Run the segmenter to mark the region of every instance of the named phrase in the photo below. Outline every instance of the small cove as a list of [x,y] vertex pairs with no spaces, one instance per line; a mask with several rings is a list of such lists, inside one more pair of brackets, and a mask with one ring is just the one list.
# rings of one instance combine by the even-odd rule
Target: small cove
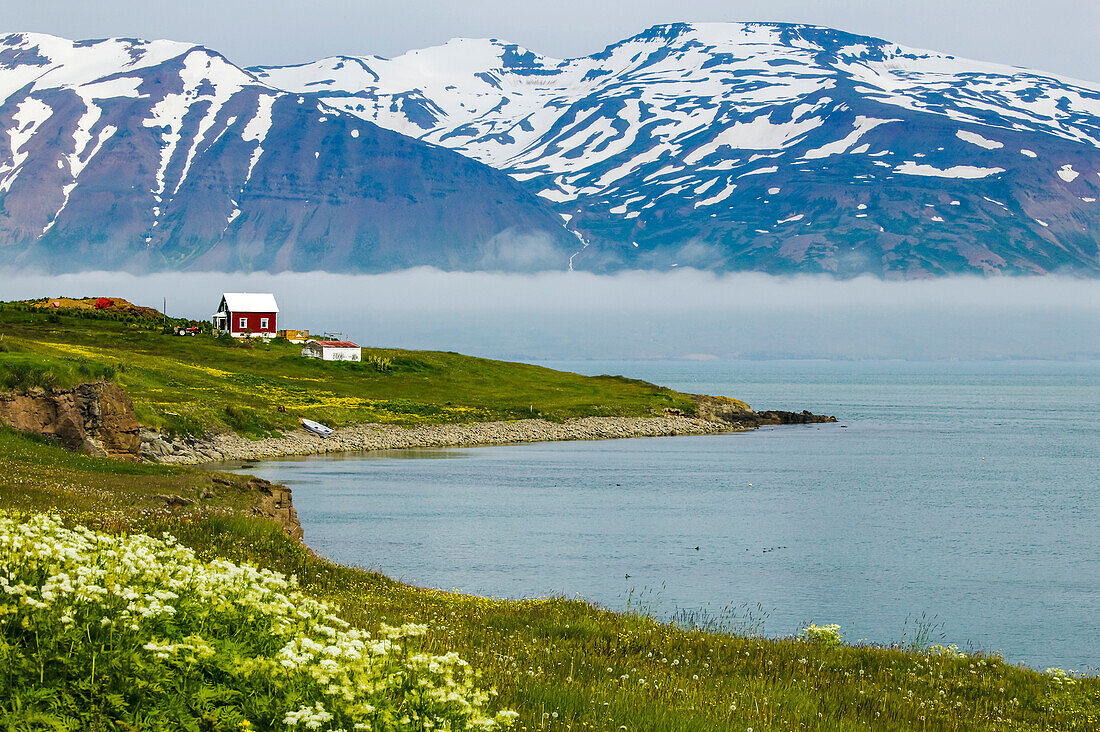
[[776,428],[738,434],[389,452],[264,461],[246,471],[291,485],[309,546],[335,561],[371,567],[409,583],[501,597],[577,596],[617,609],[639,606],[663,618],[684,611],[731,617],[734,625],[753,625],[762,617],[766,634],[789,634],[806,622],[839,623],[849,640],[899,641],[912,636],[922,613],[932,641],[1003,652],[1008,661],[1095,671],[1100,655],[1094,620],[1100,616],[1100,571],[1094,550],[1100,545],[1100,427],[1100,364],[1037,362],[927,363],[891,362],[582,362],[545,365],[588,373],[619,373],[687,391],[737,396],[760,408],[795,408],[839,415],[842,424]]

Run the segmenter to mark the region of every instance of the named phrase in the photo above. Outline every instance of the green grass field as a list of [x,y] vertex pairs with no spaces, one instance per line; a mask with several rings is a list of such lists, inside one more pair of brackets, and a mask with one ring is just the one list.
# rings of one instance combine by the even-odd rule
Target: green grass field
[[[204,500],[200,495],[212,485],[210,474],[196,469],[124,464],[66,453],[51,445],[0,428],[0,510],[55,511],[69,521],[115,532],[171,533],[206,558],[223,557],[298,575],[305,593],[338,604],[343,618],[364,629],[406,622],[427,623],[426,649],[434,654],[454,650],[484,673],[480,683],[498,689],[497,706],[519,711],[518,730],[732,730],[1100,730],[1100,678],[1065,679],[1016,667],[996,657],[928,653],[912,649],[827,644],[689,629],[638,615],[612,613],[572,599],[501,601],[412,587],[371,572],[330,564],[283,536],[275,525],[250,515],[248,494],[226,489]],[[155,495],[172,493],[195,500],[191,506],[170,510]]]
[[114,320],[29,309],[18,304],[0,304],[0,388],[66,386],[105,375],[113,379],[132,397],[139,422],[172,433],[202,434],[207,429],[227,428],[254,437],[297,426],[298,415],[334,425],[362,422],[380,422],[404,425],[517,419],[537,416],[552,420],[586,416],[638,416],[663,413],[669,407],[691,414],[695,406],[688,396],[647,383],[614,376],[588,377],[530,365],[470,357],[453,353],[364,348],[362,363],[325,362],[300,357],[300,346],[278,341],[239,343],[206,335],[185,337],[163,334],[161,322],[136,319]]

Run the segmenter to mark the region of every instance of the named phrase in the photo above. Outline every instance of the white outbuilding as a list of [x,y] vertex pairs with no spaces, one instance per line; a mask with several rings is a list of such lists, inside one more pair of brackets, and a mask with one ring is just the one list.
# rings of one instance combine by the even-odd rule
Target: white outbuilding
[[318,358],[329,361],[361,361],[361,347],[353,342],[347,341],[308,340],[302,348],[301,355],[305,357]]

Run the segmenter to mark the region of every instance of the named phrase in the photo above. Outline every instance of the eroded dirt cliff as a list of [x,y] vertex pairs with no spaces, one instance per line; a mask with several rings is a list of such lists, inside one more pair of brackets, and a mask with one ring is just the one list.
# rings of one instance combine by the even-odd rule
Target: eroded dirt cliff
[[140,444],[139,425],[134,414],[133,404],[124,391],[112,382],[95,382],[80,385],[72,389],[47,391],[37,388],[22,392],[0,393],[0,421],[18,430],[51,438],[69,450],[80,451],[93,455],[131,461],[138,461]]

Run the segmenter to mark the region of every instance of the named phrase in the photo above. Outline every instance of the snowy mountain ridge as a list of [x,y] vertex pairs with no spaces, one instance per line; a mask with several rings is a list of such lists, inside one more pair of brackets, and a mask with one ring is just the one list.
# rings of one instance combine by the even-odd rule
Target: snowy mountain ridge
[[340,56],[296,66],[241,69],[216,52],[190,43],[120,39],[76,42],[38,34],[0,35],[0,253],[11,261],[53,267],[384,270],[423,264],[454,269],[584,268],[599,271],[690,266],[719,271],[822,272],[840,276],[928,277],[949,273],[1071,273],[1100,277],[1100,85],[897,46],[886,41],[813,26],[734,23],[659,25],[584,58],[555,59],[497,40],[460,39],[393,58]]
[[[299,66],[253,68],[257,77],[277,87],[314,94],[333,106],[413,137],[452,149],[507,172],[556,205],[573,229],[599,244],[589,256],[605,266],[670,266],[680,260],[678,245],[690,244],[686,264],[723,268],[858,270],[917,277],[947,271],[1048,271],[1064,265],[1060,253],[1036,260],[1031,249],[1069,245],[1073,267],[1096,270],[1097,209],[1087,199],[1096,197],[1100,124],[1100,85],[898,46],[885,41],[812,26],[733,23],[657,26],[590,56],[564,60],[543,57],[514,44],[491,40],[457,40],[390,59],[337,57]],[[911,249],[930,239],[947,248],[951,263],[935,252],[913,257]],[[881,241],[847,252],[831,238]],[[945,186],[952,192],[947,200],[929,200],[929,190]],[[1036,189],[1057,199],[1040,205],[1028,191]],[[808,196],[801,204],[775,197],[796,192]],[[953,230],[964,208],[971,221]],[[1055,156],[1039,160],[1039,146]],[[858,196],[837,188],[860,187]]]
[[52,268],[346,269],[374,271],[414,265],[466,266],[471,262],[510,269],[507,237],[536,235],[544,244],[545,266],[564,267],[577,243],[545,205],[506,176],[449,151],[419,143],[327,106],[317,99],[272,88],[210,49],[178,42],[113,39],[75,42],[43,34],[14,34],[0,37],[0,251],[9,262]]
[[[632,85],[639,89],[638,103],[661,109],[660,99],[735,98],[752,111],[836,86],[836,75],[848,75],[856,84],[855,89],[883,102],[911,110],[938,113],[959,121],[1055,134],[1071,140],[1100,145],[1100,85],[1008,66],[962,59],[818,27],[744,23],[709,23],[657,26],[590,56],[565,60],[540,56],[518,45],[491,39],[453,39],[443,45],[409,52],[396,58],[336,56],[297,66],[252,68],[256,75],[280,88],[323,95],[336,106],[400,132],[456,147],[467,146],[468,153],[498,167],[517,164],[538,153],[527,148],[540,132],[516,120],[553,122],[553,116],[530,117],[543,107],[562,108],[591,94]],[[662,132],[671,141],[698,126]],[[752,82],[737,86],[733,77],[751,73]],[[1062,112],[1052,102],[1050,92],[1061,94]],[[1003,115],[999,123],[984,113]],[[484,126],[478,135],[469,125]],[[793,74],[782,67],[800,67]]]

